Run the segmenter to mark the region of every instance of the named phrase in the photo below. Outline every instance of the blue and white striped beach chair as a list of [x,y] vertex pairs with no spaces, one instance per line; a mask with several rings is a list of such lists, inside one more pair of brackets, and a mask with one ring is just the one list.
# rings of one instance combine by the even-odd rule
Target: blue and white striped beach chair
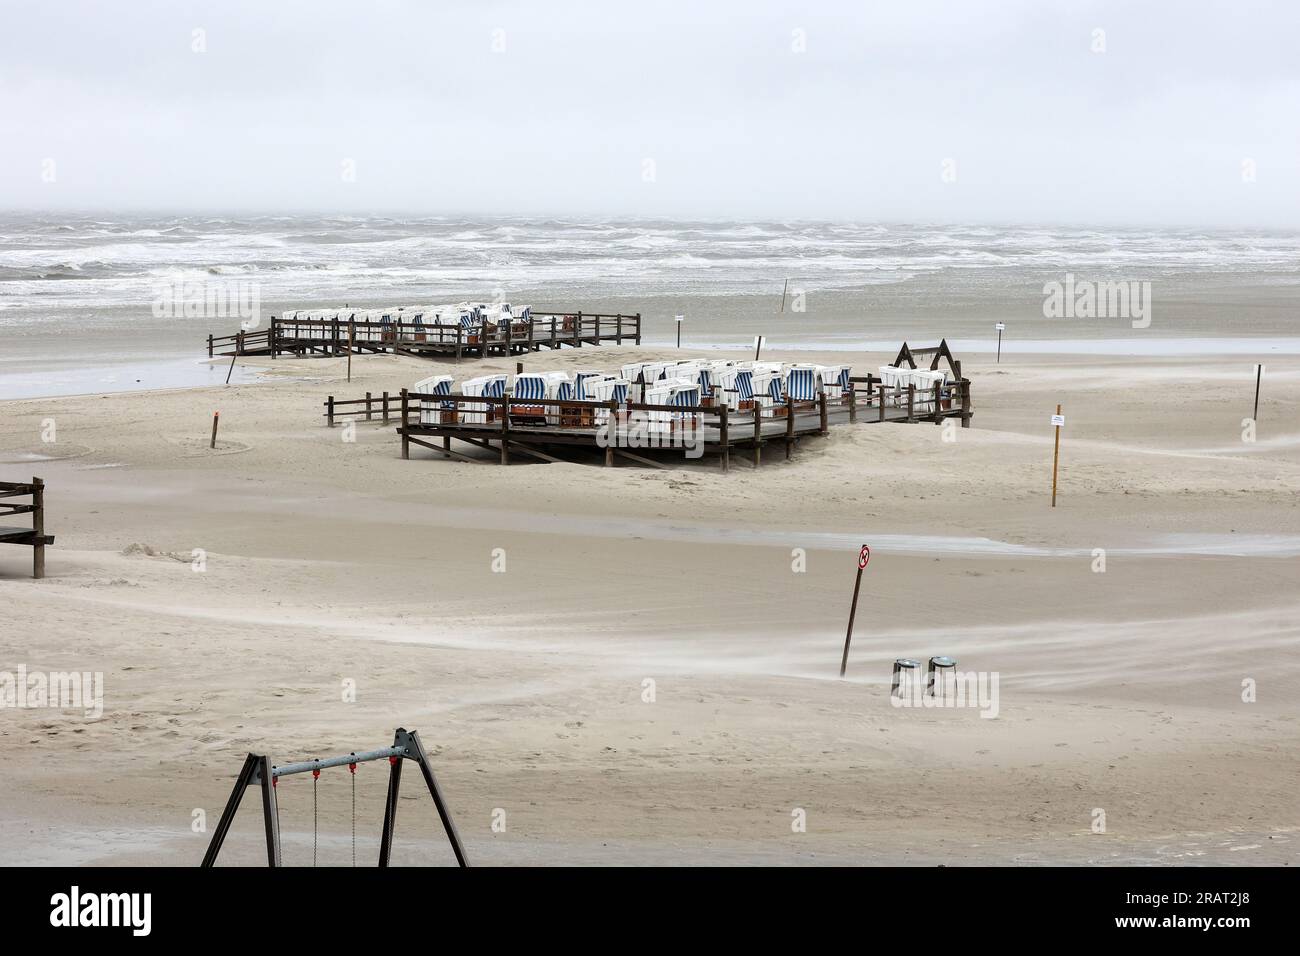
[[789,396],[797,403],[814,403],[818,401],[821,391],[821,379],[818,367],[807,365],[796,365],[791,367],[787,375],[786,386]]
[[541,405],[530,405],[529,400],[540,400],[548,398],[548,381],[543,373],[526,373],[515,376],[511,406],[511,422],[527,425],[540,425],[546,422],[545,407]]

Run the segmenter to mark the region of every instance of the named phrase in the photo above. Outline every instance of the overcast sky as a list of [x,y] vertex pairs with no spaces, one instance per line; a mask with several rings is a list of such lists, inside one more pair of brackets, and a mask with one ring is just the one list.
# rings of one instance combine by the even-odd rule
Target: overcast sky
[[957,0],[651,2],[231,0],[103,2],[0,0],[0,208],[470,214],[1071,222],[1300,227],[1300,2]]

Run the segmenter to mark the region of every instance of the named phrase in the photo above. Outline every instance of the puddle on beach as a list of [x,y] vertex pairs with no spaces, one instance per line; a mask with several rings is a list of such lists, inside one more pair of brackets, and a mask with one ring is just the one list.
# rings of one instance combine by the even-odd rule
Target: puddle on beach
[[[150,360],[136,364],[109,365],[29,371],[0,371],[0,400],[39,398],[152,390],[219,386],[225,383],[228,367],[220,363],[191,359]],[[236,365],[231,373],[230,384],[245,384],[257,381],[263,376],[261,369]]]

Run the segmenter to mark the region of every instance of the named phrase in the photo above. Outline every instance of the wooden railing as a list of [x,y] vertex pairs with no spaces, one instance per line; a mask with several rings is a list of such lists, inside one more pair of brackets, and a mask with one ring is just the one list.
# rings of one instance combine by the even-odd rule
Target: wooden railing
[[208,335],[208,357],[223,349],[232,349],[227,354],[241,355],[259,351],[289,351],[295,344],[310,343],[329,347],[333,351],[373,351],[390,349],[455,351],[458,356],[464,352],[498,347],[508,352],[518,349],[532,350],[543,345],[555,347],[612,341],[619,345],[626,341],[641,344],[641,314],[629,314],[532,311],[530,321],[480,322],[476,325],[414,323],[415,312],[395,312],[390,322],[355,320],[342,313],[330,318],[272,317],[268,328],[220,336]]
[[45,534],[44,521],[44,481],[38,477],[34,477],[31,483],[0,482],[0,498],[30,497],[32,501],[28,505],[0,501],[0,518],[16,514],[32,514],[32,528],[12,527],[0,527],[0,543],[33,546],[33,577],[39,579],[45,577],[45,546],[54,543],[54,536]]
[[[870,374],[860,377],[851,377],[847,398],[850,422],[855,422],[864,414],[885,422],[889,409],[906,409],[905,422],[929,419],[937,423],[959,411],[963,427],[968,427],[972,411],[970,380],[963,379],[935,384],[933,388],[919,392],[914,384],[886,386],[879,377]],[[866,385],[865,390],[858,389],[858,385]]]

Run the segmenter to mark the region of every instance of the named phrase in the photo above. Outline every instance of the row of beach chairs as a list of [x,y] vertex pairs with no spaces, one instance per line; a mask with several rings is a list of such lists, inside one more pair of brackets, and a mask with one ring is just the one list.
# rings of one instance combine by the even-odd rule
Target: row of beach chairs
[[319,323],[336,321],[345,326],[350,321],[365,325],[356,329],[357,342],[394,342],[400,323],[401,341],[416,342],[428,340],[429,330],[454,329],[457,325],[468,330],[466,345],[476,345],[480,329],[491,335],[503,330],[505,322],[510,324],[512,335],[527,336],[529,325],[533,320],[531,306],[513,306],[509,303],[461,303],[457,305],[404,307],[385,309],[355,310],[303,310],[286,312],[278,322],[283,334],[294,337],[311,337],[311,330],[319,331]]
[[[464,380],[458,390],[451,375],[435,375],[415,383],[413,391],[430,396],[460,394],[467,397],[511,395],[511,425],[545,424],[578,427],[596,427],[608,421],[609,408],[532,404],[528,401],[612,402],[624,408],[629,402],[661,406],[720,407],[739,412],[758,411],[761,418],[785,417],[792,398],[797,409],[815,407],[823,393],[831,403],[846,402],[852,366],[788,365],[776,362],[689,361],[673,363],[633,363],[622,367],[618,376],[596,370],[560,371],[486,375]],[[420,424],[488,424],[497,420],[500,406],[432,397],[419,400]],[[670,431],[695,426],[696,414],[653,410],[645,415],[652,427]]]
[[902,406],[907,404],[909,386],[914,386],[913,406],[918,412],[924,410],[933,411],[935,385],[940,385],[940,404],[946,408],[949,400],[947,373],[941,370],[914,369],[905,367],[881,366],[878,370],[886,404],[892,406]]

